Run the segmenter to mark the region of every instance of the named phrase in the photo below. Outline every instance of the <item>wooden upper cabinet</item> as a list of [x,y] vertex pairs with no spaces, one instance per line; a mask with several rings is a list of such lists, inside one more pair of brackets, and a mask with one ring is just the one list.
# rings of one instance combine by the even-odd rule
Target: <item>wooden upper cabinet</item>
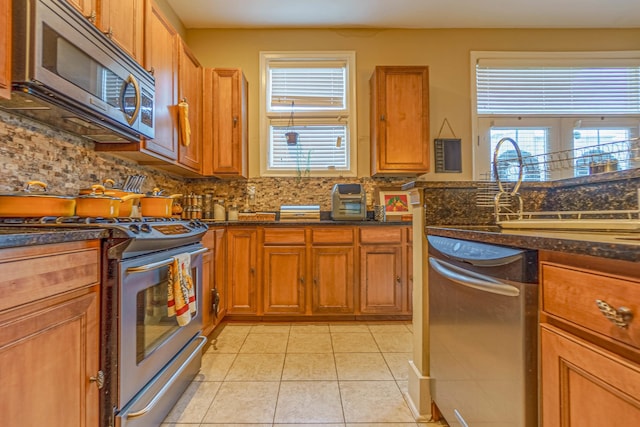
[[140,63],[143,61],[144,35],[144,0],[100,0],[100,5],[99,28],[132,57]]
[[203,174],[208,176],[248,178],[248,138],[247,97],[248,85],[243,73],[240,69],[215,68],[205,70],[205,76],[204,91],[205,95],[204,108],[204,145]]
[[0,84],[0,98],[10,98],[11,86],[11,56],[12,52],[11,21],[11,0],[0,0]]
[[95,24],[97,21],[97,0],[65,0],[70,4],[79,11],[79,12],[93,23]]
[[428,66],[378,66],[370,79],[371,119],[371,175],[393,174],[410,175],[420,175],[429,171],[429,91]]
[[141,64],[143,59],[144,33],[144,6],[145,0],[66,0],[82,14],[124,50],[129,55]]
[[145,44],[145,56],[144,65],[146,69],[152,70],[155,78],[155,136],[153,140],[143,140],[143,149],[171,160],[178,160],[178,129],[177,112],[178,90],[178,36],[176,31],[170,23],[164,17],[155,2],[149,1],[147,5],[145,28],[145,37],[149,42]]
[[180,116],[178,122],[179,147],[178,158],[178,162],[182,165],[199,173],[202,168],[202,138],[203,70],[197,59],[181,39],[180,41],[179,70],[179,102],[185,102],[188,106],[188,122],[190,130],[190,137],[185,136],[187,132]]

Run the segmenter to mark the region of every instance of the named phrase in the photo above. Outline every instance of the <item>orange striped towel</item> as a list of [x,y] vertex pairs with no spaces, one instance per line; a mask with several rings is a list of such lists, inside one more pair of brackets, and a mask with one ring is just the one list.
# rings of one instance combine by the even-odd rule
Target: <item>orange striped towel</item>
[[175,315],[179,325],[183,326],[187,324],[191,321],[192,315],[196,313],[196,300],[193,280],[190,275],[190,262],[191,256],[187,253],[173,256],[173,263],[169,266],[168,285],[168,314],[170,317]]

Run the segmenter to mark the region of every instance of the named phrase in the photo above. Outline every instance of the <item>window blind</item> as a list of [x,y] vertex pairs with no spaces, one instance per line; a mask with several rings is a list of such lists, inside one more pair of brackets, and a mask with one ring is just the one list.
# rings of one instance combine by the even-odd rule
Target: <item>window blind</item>
[[309,63],[306,67],[296,66],[279,66],[270,68],[269,74],[271,91],[269,104],[272,111],[281,111],[290,110],[293,102],[294,110],[344,110],[346,106],[346,65],[337,66],[333,64],[329,66],[321,66],[321,64]]
[[504,60],[497,63],[489,61],[478,61],[476,68],[477,114],[550,115],[599,114],[607,115],[640,114],[640,64],[588,66],[582,60],[578,66],[554,65],[535,66],[530,64],[519,65],[515,59],[510,65]]
[[[271,126],[271,133],[272,144],[269,161],[269,168],[289,170],[326,170],[331,169],[344,170],[349,168],[348,134],[346,125],[314,125],[289,127],[285,126]],[[292,130],[298,132],[300,136],[296,145],[287,145],[285,133]]]

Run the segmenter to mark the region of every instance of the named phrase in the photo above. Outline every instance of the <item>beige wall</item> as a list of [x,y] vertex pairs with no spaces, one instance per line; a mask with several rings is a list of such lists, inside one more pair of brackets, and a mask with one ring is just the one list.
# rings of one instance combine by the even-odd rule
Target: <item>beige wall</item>
[[[249,83],[250,175],[254,177],[259,175],[259,52],[281,50],[352,50],[356,52],[357,70],[358,144],[358,176],[369,176],[369,91],[368,82],[375,65],[428,65],[430,69],[430,104],[431,142],[437,135],[445,117],[463,144],[463,174],[441,174],[429,173],[423,177],[428,180],[466,180],[472,178],[472,166],[469,53],[473,50],[539,51],[640,50],[640,28],[625,30],[476,30],[457,29],[429,30],[367,30],[363,29],[343,30],[224,30],[186,30],[186,41],[205,67],[241,67]],[[442,137],[452,137],[445,126]]]

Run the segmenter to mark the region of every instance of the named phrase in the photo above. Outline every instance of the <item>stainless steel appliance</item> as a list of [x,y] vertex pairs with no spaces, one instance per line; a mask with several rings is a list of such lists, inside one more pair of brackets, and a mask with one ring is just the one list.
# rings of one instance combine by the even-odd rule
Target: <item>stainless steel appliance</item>
[[154,78],[84,17],[66,1],[46,0],[13,1],[13,24],[12,93],[11,100],[0,100],[0,108],[45,122],[85,137],[96,142],[138,142],[141,136],[152,139],[154,135]]
[[366,220],[366,194],[361,184],[334,184],[331,196],[331,216],[333,220]]
[[427,236],[428,244],[430,374],[434,382],[432,397],[451,427],[537,427],[538,411],[537,366],[537,311],[538,307],[537,270],[537,252],[516,249],[436,236]]
[[[101,373],[98,377],[100,393],[101,427],[158,426],[200,369],[201,351],[207,340],[202,334],[202,254],[207,251],[200,242],[208,227],[198,220],[182,221],[169,218],[111,218],[47,217],[33,219],[5,218],[0,221],[3,225],[72,228],[85,227],[104,228],[108,237],[103,240],[101,289]],[[176,319],[167,315],[168,269],[175,255],[190,253],[191,274],[195,287],[197,310],[190,322],[180,327]]]

